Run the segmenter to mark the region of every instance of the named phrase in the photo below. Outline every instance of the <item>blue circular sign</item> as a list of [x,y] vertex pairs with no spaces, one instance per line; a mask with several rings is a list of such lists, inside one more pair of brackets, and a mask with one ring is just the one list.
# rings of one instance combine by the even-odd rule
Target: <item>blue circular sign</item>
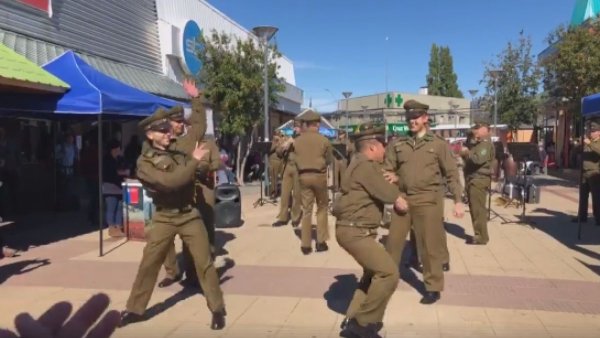
[[198,54],[201,50],[202,46],[199,40],[201,34],[201,30],[196,22],[190,19],[186,24],[184,29],[183,36],[183,55],[185,63],[188,69],[193,75],[197,75],[199,73],[202,66],[201,60],[199,59]]

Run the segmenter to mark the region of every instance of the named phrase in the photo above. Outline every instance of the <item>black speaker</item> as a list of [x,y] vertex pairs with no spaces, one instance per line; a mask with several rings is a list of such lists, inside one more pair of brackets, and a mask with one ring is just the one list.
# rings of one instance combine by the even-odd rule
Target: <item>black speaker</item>
[[238,227],[242,225],[241,212],[241,194],[238,186],[231,184],[224,184],[216,187],[215,190],[215,206],[214,210],[215,214],[215,228],[221,228]]

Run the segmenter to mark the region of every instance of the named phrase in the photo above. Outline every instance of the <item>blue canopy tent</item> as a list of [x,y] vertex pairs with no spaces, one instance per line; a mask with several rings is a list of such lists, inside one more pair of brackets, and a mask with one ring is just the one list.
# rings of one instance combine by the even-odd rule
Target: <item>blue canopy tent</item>
[[46,64],[43,68],[70,85],[70,90],[61,95],[29,94],[0,94],[0,110],[15,111],[29,115],[48,114],[52,117],[79,116],[96,116],[98,125],[99,199],[99,246],[100,256],[103,256],[103,221],[102,170],[103,151],[102,146],[102,116],[113,117],[117,116],[136,117],[148,116],[161,107],[168,109],[178,105],[189,106],[183,103],[154,95],[130,86],[100,72],[88,64],[72,51],[68,51]]

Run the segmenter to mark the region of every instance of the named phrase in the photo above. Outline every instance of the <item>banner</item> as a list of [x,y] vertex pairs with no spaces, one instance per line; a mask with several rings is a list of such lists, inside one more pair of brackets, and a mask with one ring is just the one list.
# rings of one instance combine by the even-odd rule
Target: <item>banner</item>
[[52,9],[52,0],[16,0],[29,6],[45,12],[47,13],[50,18],[53,14]]

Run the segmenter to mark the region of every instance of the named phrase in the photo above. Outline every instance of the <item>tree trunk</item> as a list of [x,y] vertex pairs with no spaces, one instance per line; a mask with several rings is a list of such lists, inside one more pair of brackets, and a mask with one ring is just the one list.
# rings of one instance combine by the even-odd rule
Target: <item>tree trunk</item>
[[[247,143],[244,153],[243,159],[241,161],[241,168],[238,164],[237,178],[238,176],[238,181],[242,186],[245,182],[244,169],[245,169],[247,161],[255,139],[256,131],[257,126],[255,124],[249,134],[250,135],[249,142],[245,142],[249,139],[246,137],[243,138],[245,144]],[[242,150],[241,146],[242,142],[240,141],[238,145],[238,163],[241,157]]]
[[240,185],[244,185],[244,170],[246,158],[245,157],[243,161],[240,159],[242,151],[242,139],[240,139],[237,145],[236,166],[236,172],[237,180]]

